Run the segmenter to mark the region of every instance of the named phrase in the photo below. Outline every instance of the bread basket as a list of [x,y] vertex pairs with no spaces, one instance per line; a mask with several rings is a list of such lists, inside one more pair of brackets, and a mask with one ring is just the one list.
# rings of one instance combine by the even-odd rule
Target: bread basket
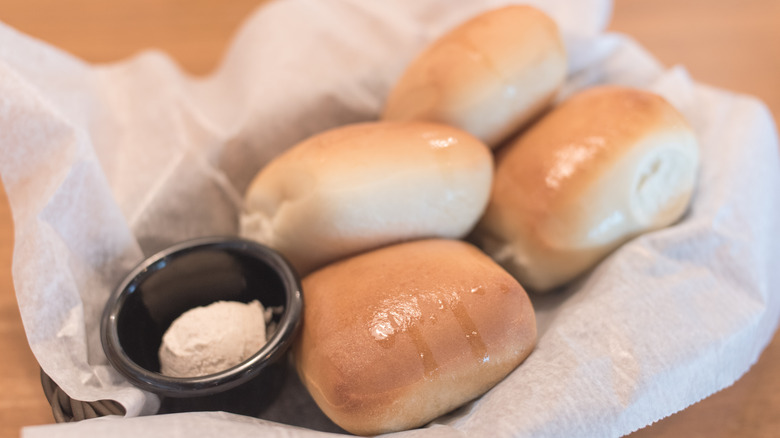
[[86,402],[73,399],[69,396],[41,369],[40,373],[41,383],[43,390],[48,402],[51,406],[53,416],[55,421],[59,423],[80,421],[86,419],[95,418],[110,415],[125,415],[125,409],[115,401],[111,400],[100,400],[92,402]]

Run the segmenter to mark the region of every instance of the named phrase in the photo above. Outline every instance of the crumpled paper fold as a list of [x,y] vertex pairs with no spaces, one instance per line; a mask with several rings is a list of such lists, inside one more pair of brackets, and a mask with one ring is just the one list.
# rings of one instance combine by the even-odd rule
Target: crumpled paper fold
[[[43,369],[72,397],[79,400],[116,399],[127,409],[128,418],[104,418],[72,424],[25,428],[24,436],[172,436],[208,436],[214,432],[234,436],[319,436],[323,433],[259,419],[222,413],[191,413],[147,417],[159,407],[158,397],[134,388],[109,366],[99,342],[99,321],[106,298],[122,277],[145,256],[178,241],[208,235],[236,234],[243,192],[254,174],[271,158],[305,137],[332,127],[377,118],[386,93],[415,54],[436,36],[475,13],[507,3],[502,1],[408,0],[389,2],[291,0],[266,3],[242,27],[217,71],[206,79],[187,77],[163,54],[149,51],[124,62],[94,67],[0,24],[0,170],[14,217],[15,237],[13,276],[20,309],[31,348]],[[603,34],[612,5],[606,0],[531,0],[560,23],[569,53],[570,74],[560,99],[592,84],[611,83],[646,88],[662,94],[688,118],[700,138],[702,165],[691,209],[677,225],[633,239],[601,263],[591,274],[561,292],[533,298],[539,325],[539,344],[531,357],[489,393],[420,430],[401,432],[397,436],[620,436],[665,417],[735,382],[756,360],[774,333],[780,313],[780,240],[769,238],[780,221],[780,166],[776,131],[766,106],[754,99],[696,84],[681,67],[666,70],[627,36]]]

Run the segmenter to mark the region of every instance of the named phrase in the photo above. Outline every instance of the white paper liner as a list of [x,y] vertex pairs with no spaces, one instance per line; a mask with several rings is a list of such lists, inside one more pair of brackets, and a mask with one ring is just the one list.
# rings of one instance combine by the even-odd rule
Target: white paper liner
[[[22,317],[31,348],[44,370],[73,398],[86,401],[109,398],[122,402],[130,417],[157,412],[158,398],[132,387],[108,365],[99,343],[99,320],[105,300],[122,276],[144,257],[165,246],[192,237],[236,233],[242,193],[252,176],[272,157],[303,138],[331,127],[376,118],[387,92],[412,57],[433,38],[474,13],[506,3],[429,0],[383,2],[294,0],[273,2],[260,9],[242,28],[217,72],[206,80],[187,77],[164,55],[152,51],[118,64],[94,67],[0,25],[0,169],[14,217],[15,237],[13,276]],[[681,68],[665,71],[650,55],[626,37],[602,34],[612,5],[607,1],[532,1],[552,15],[563,29],[569,54],[570,75],[560,99],[586,86],[607,82],[651,89],[665,95],[690,120],[702,143],[702,166],[692,207],[680,224],[630,241],[597,267],[592,274],[560,293],[534,298],[540,334],[538,347],[525,363],[487,394],[424,429],[398,433],[403,436],[620,436],[669,415],[735,382],[755,361],[774,333],[780,312],[779,240],[769,238],[780,218],[780,164],[776,131],[767,109],[757,100],[695,84]],[[125,419],[110,418],[24,429],[24,436],[213,436],[321,436],[319,432],[228,414],[193,413]]]

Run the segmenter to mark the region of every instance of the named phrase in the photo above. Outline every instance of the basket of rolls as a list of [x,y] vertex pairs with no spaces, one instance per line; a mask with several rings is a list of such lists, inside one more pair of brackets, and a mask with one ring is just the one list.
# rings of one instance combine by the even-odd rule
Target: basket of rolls
[[[51,197],[22,230],[42,236],[25,243],[33,261],[49,250],[55,267],[52,275],[17,280],[19,296],[59,285],[73,293],[39,311],[23,311],[41,295],[19,300],[25,322],[55,315],[31,340],[52,405],[70,407],[57,421],[103,416],[64,428],[32,428],[27,433],[100,434],[108,430],[182,432],[219,429],[234,436],[319,436],[326,433],[468,436],[620,436],[647,425],[725,387],[747,370],[769,340],[780,313],[780,305],[769,293],[780,281],[768,267],[778,245],[750,246],[780,215],[780,205],[735,194],[745,187],[778,187],[776,138],[761,104],[697,85],[680,69],[665,71],[636,44],[620,36],[601,34],[609,3],[560,1],[447,6],[439,1],[368,5],[347,1],[324,5],[304,1],[274,2],[262,8],[242,29],[219,71],[203,81],[184,77],[158,53],[98,69],[73,62],[58,52],[73,78],[102,83],[85,102],[87,119],[107,108],[103,128],[62,121],[30,103],[29,114],[50,132],[75,132],[74,156],[57,181],[36,185]],[[752,139],[750,153],[759,168],[734,153],[734,135]],[[220,337],[213,335],[227,326],[243,328]],[[23,172],[40,174],[42,158]],[[189,374],[171,374],[172,362]],[[128,164],[108,158],[119,151]],[[294,23],[295,36],[279,32]],[[9,200],[20,188],[8,183]],[[161,149],[132,147],[144,141]]]

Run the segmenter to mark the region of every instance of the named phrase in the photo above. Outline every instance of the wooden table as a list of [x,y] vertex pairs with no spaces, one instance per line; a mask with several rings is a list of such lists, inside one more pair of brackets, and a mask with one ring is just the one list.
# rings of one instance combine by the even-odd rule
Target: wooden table
[[[156,47],[168,52],[187,70],[196,74],[205,74],[215,67],[238,24],[264,0],[114,0],[110,2],[95,0],[1,0],[0,20],[26,33],[47,41],[91,62],[106,62],[122,59],[146,47]],[[616,0],[611,29],[632,35],[667,65],[684,64],[697,81],[757,96],[769,105],[777,122],[780,113],[780,0]],[[780,336],[776,336],[753,369],[733,386],[683,411],[635,433],[632,437],[775,437],[780,431]],[[38,366],[27,345],[14,295],[10,269],[13,244],[13,224],[4,191],[0,190],[0,355],[4,360],[0,361],[0,436],[18,436],[21,426],[51,423],[53,419],[39,383]]]

